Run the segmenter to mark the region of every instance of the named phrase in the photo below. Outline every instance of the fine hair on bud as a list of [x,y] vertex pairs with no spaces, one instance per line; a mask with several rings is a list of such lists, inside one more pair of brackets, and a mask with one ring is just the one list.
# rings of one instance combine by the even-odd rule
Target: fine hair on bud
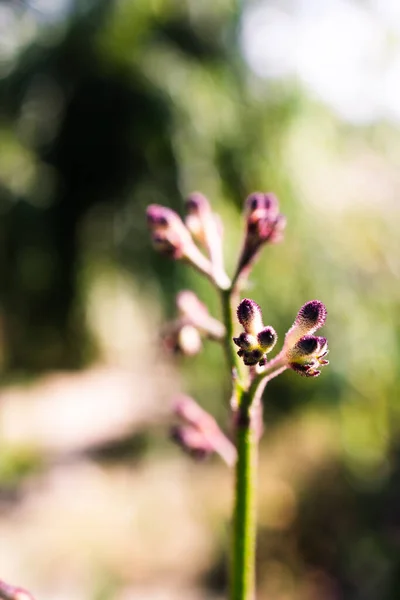
[[316,330],[323,326],[326,320],[327,312],[326,308],[324,304],[318,300],[312,300],[303,305],[298,314],[296,320],[296,324],[298,324],[303,328],[311,329]]
[[240,303],[237,309],[237,316],[240,323],[242,325],[246,332],[253,333],[253,332],[257,333],[263,327],[262,320],[262,314],[261,309],[257,303],[251,299],[245,298]]

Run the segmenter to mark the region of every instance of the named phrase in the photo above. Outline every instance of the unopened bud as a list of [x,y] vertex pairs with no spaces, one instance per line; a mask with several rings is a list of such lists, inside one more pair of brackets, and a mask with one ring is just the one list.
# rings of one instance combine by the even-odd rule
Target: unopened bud
[[255,192],[248,197],[245,202],[246,234],[237,269],[234,279],[235,281],[240,278],[244,279],[247,274],[261,247],[267,243],[276,243],[282,239],[282,233],[286,223],[285,218],[279,212],[279,204],[275,194],[269,193]]
[[312,300],[303,305],[299,311],[293,324],[287,333],[285,339],[285,347],[287,348],[291,346],[302,337],[313,333],[324,325],[327,317],[327,311],[325,305],[318,300]]
[[7,600],[34,600],[32,595],[24,589],[10,585],[0,580],[0,598]]
[[179,292],[176,299],[177,306],[181,316],[189,324],[191,324],[197,328],[202,334],[207,336],[208,338],[220,341],[225,337],[225,327],[221,322],[210,315],[208,309],[204,303],[202,303],[195,293],[190,290],[184,290]]
[[197,460],[203,460],[212,454],[214,450],[209,440],[207,440],[202,432],[194,427],[182,425],[176,425],[171,428],[171,437],[184,451]]
[[242,325],[246,332],[255,335],[263,328],[262,315],[261,309],[257,303],[251,299],[245,298],[240,303],[237,309],[237,316],[240,323]]
[[306,335],[299,339],[294,346],[287,351],[286,356],[288,366],[303,376],[310,377],[315,377],[320,375],[319,368],[330,363],[325,358],[328,353],[328,345],[325,337]]
[[195,244],[189,231],[177,213],[171,209],[158,205],[154,204],[147,207],[147,220],[155,248],[174,259],[184,259],[210,278],[215,279],[211,263],[204,255]]
[[274,329],[270,325],[261,330],[257,335],[257,339],[260,346],[264,352],[270,352],[276,344],[277,340],[277,335]]
[[192,243],[191,237],[189,232],[176,212],[164,206],[154,204],[147,207],[147,221],[152,235],[152,239],[155,246],[159,251],[175,259],[183,258],[188,245]]
[[265,364],[266,360],[266,354],[272,350],[276,343],[277,339],[277,335],[274,329],[270,326],[264,327],[262,320],[262,315],[261,310],[258,304],[252,300],[247,298],[242,300],[238,307],[237,312],[238,319],[245,331],[238,336],[233,338],[233,342],[239,347],[238,356],[240,356],[246,366],[253,366],[257,364],[261,366]]
[[176,415],[183,421],[183,424],[173,427],[171,432],[174,440],[186,451],[195,458],[200,459],[205,458],[216,451],[225,461],[229,466],[233,465],[236,459],[236,451],[233,445],[221,430],[213,417],[196,403],[191,397],[182,395],[175,399],[173,410]]

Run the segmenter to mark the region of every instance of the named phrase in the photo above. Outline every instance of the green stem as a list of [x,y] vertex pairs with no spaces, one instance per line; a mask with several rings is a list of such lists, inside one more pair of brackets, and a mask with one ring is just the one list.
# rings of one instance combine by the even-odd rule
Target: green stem
[[236,434],[237,459],[236,468],[235,501],[233,523],[233,529],[230,600],[254,600],[255,594],[255,564],[256,542],[256,504],[257,482],[258,442],[256,421],[251,397],[248,392],[243,392],[237,413]]
[[226,290],[220,289],[223,317],[223,322],[225,326],[225,338],[224,340],[225,350],[230,369],[236,371],[237,377],[240,380],[243,369],[243,364],[240,360],[237,354],[237,349],[233,342],[234,332],[234,324],[233,317],[235,309],[234,304],[236,299],[232,297],[232,293],[231,289]]

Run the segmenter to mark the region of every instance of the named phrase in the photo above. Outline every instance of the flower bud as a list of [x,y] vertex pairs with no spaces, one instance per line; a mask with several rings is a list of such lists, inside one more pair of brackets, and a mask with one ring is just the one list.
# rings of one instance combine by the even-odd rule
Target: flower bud
[[9,600],[34,600],[32,595],[24,589],[10,585],[0,580],[0,597]]
[[187,248],[192,242],[191,237],[189,232],[180,218],[177,213],[169,208],[154,204],[147,207],[147,222],[152,235],[152,241],[156,248],[161,252],[175,259],[179,259],[184,257]]
[[277,340],[277,335],[274,329],[269,326],[264,328],[261,310],[258,304],[252,300],[247,298],[242,300],[238,307],[237,312],[238,319],[245,331],[238,336],[233,338],[234,343],[239,347],[238,355],[242,358],[245,366],[253,366],[257,364],[261,366],[265,364],[266,360],[266,353],[270,352],[274,346]]
[[198,192],[194,192],[186,199],[186,206],[187,216],[185,220],[187,227],[194,237],[200,241],[203,245],[207,246],[207,231],[213,218],[213,216],[209,202],[205,196]]
[[288,350],[286,354],[288,366],[303,376],[311,377],[315,377],[320,375],[319,367],[329,364],[325,357],[328,353],[328,345],[325,337],[306,335],[299,339],[293,347]]
[[245,204],[246,230],[245,238],[234,280],[246,276],[251,265],[257,256],[259,251],[263,244],[268,243],[276,243],[281,240],[283,236],[282,232],[286,224],[286,220],[279,212],[279,204],[275,195],[271,193],[256,192],[247,197]]
[[245,298],[240,303],[237,309],[237,316],[240,323],[247,332],[254,335],[263,328],[262,315],[261,309],[257,303],[251,299]]
[[189,396],[181,395],[175,399],[173,410],[176,416],[180,418],[183,423],[172,428],[171,434],[174,440],[187,452],[196,459],[204,459],[214,452],[218,453],[225,461],[229,465],[233,465],[236,459],[236,451],[232,443],[221,430],[214,418],[207,412],[203,409]]
[[257,338],[259,345],[263,350],[265,352],[270,352],[276,344],[277,340],[277,335],[274,329],[270,326],[263,328],[257,335]]
[[311,334],[324,325],[327,315],[327,311],[325,305],[321,302],[317,300],[312,300],[303,305],[299,311],[293,325],[286,334],[285,341],[285,347],[291,346],[303,336]]
[[191,324],[199,330],[204,335],[211,339],[219,341],[223,339],[225,335],[225,327],[221,322],[210,315],[208,309],[204,303],[202,303],[195,293],[190,290],[184,290],[179,292],[176,299],[178,309],[181,316],[187,323]]
[[199,353],[202,347],[202,342],[200,334],[196,327],[178,319],[170,323],[165,327],[161,334],[163,344],[166,350],[175,354],[180,354],[186,356],[193,356]]
[[176,425],[171,428],[171,438],[186,452],[196,460],[203,460],[209,456],[215,451],[209,440],[206,438],[201,430],[197,430],[195,427],[182,425]]
[[214,279],[222,287],[227,289],[230,285],[230,281],[224,270],[224,265],[222,245],[222,230],[220,218],[212,212],[209,202],[205,196],[199,192],[195,192],[190,195],[186,201],[187,216],[185,220],[186,225],[194,237],[205,249],[211,261]]

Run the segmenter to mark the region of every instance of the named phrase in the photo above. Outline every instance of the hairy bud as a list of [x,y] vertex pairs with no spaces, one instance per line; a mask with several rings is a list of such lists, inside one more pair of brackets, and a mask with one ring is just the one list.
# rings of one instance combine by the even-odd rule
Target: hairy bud
[[263,326],[261,309],[257,303],[251,299],[245,298],[240,303],[237,309],[237,315],[239,322],[248,333],[255,335]]
[[330,363],[324,358],[328,353],[328,345],[325,337],[306,335],[299,339],[293,347],[288,350],[286,355],[288,363],[288,366],[303,376],[312,377],[320,376],[320,372],[319,368]]
[[240,323],[243,327],[245,331],[238,336],[233,338],[234,343],[239,347],[238,355],[242,358],[245,366],[263,365],[266,361],[266,354],[272,350],[277,340],[277,335],[274,329],[270,326],[264,327],[262,319],[262,314],[261,309],[257,303],[251,299],[245,298],[240,303],[237,309],[237,316]]
[[327,315],[327,311],[325,305],[318,300],[312,300],[303,305],[299,311],[293,324],[287,333],[285,339],[285,347],[292,346],[297,340],[306,335],[310,335],[324,325]]

